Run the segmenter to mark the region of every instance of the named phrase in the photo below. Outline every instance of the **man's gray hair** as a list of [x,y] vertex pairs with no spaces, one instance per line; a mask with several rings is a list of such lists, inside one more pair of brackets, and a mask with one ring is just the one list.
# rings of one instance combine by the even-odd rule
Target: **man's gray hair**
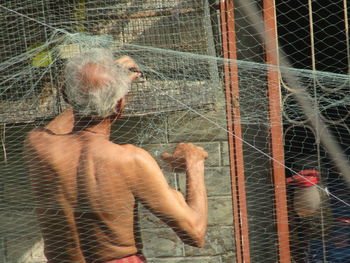
[[[128,70],[124,68],[119,64],[115,62],[112,52],[106,49],[98,49],[96,48],[79,54],[70,59],[67,64],[65,70],[66,85],[65,92],[69,103],[77,113],[83,116],[100,117],[104,118],[116,113],[117,102],[128,93],[131,83],[130,79],[128,77]],[[82,72],[90,65],[97,66],[104,76],[102,81],[89,83],[89,76],[84,76]]]

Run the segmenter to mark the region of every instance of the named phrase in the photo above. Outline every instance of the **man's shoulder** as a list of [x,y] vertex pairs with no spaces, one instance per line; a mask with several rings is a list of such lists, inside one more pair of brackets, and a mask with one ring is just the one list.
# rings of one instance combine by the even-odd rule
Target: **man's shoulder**
[[28,146],[33,146],[38,144],[39,143],[41,144],[49,137],[50,131],[46,129],[42,128],[36,128],[32,130],[26,135],[25,145]]
[[112,147],[117,151],[122,151],[122,154],[131,158],[136,161],[141,159],[145,159],[152,158],[150,154],[145,150],[139,147],[132,144],[124,144],[120,145],[118,144],[112,143],[113,145]]
[[36,152],[38,153],[43,152],[47,153],[54,149],[56,150],[63,147],[67,147],[68,145],[72,145],[71,136],[67,134],[65,135],[57,135],[51,131],[45,128],[36,128],[27,133],[25,140],[24,147],[26,151],[26,152],[31,151]]
[[50,140],[58,138],[67,137],[68,134],[56,134],[51,131],[51,130],[44,128],[35,128],[28,132],[28,133],[26,137],[26,142],[29,143],[37,142],[39,140]]
[[135,156],[146,154],[147,154],[147,152],[141,148],[132,144],[117,144],[113,142],[110,141],[111,144],[110,145],[116,150],[122,150],[125,154],[129,154]]
[[48,146],[50,142],[49,136],[50,138],[50,134],[47,129],[41,128],[36,128],[27,133],[24,144],[24,154],[25,158],[31,161],[36,160],[39,156],[43,156],[49,152],[51,148],[46,146]]

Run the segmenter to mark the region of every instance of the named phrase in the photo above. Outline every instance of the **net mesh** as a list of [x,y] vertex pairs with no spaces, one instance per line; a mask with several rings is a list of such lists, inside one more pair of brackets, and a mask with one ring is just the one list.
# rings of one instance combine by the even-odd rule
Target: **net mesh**
[[[283,58],[290,62],[292,67],[268,66],[265,61],[266,51],[257,25],[250,21],[241,1],[234,1],[234,30],[222,20],[222,2],[207,0],[189,1],[173,0],[169,1],[155,0],[111,1],[107,0],[21,1],[0,1],[1,27],[0,48],[0,137],[1,141],[0,160],[0,262],[15,262],[36,263],[45,262],[44,243],[37,219],[51,211],[57,218],[44,217],[45,227],[56,229],[56,239],[52,244],[55,255],[51,260],[60,260],[67,242],[63,237],[66,225],[58,220],[63,210],[48,191],[39,190],[39,203],[34,200],[28,167],[24,161],[23,144],[28,133],[34,128],[42,127],[68,108],[61,94],[64,84],[64,65],[72,56],[94,48],[105,48],[111,50],[116,58],[127,55],[136,60],[143,76],[133,84],[128,94],[124,117],[112,125],[111,141],[118,144],[132,144],[147,150],[162,168],[166,165],[159,156],[163,151],[171,152],[179,142],[191,142],[204,148],[210,154],[205,163],[205,173],[208,198],[208,229],[205,248],[197,248],[184,244],[159,217],[163,209],[157,187],[139,188],[138,193],[144,193],[149,199],[137,205],[138,219],[142,235],[136,237],[136,243],[142,250],[149,262],[233,262],[240,257],[238,247],[245,247],[238,241],[247,236],[251,262],[275,262],[283,260],[278,242],[282,234],[278,228],[277,189],[285,185],[288,217],[283,219],[287,222],[292,262],[345,262],[349,260],[350,210],[349,187],[332,154],[320,141],[327,127],[341,148],[341,153],[349,160],[350,119],[349,114],[349,46],[347,2],[339,0],[325,4],[314,1],[275,1],[277,32]],[[115,207],[98,207],[96,211],[114,215],[114,222],[126,228],[135,208],[122,203],[126,194],[118,182],[115,187],[120,193],[114,195],[107,182],[100,184],[106,189],[100,197],[88,197],[93,201],[113,199]],[[280,86],[281,98],[281,122],[271,119],[270,86]],[[168,184],[186,196],[187,181],[184,174],[163,170]],[[286,178],[281,185],[276,184],[272,170],[276,164],[274,149],[282,149],[284,155],[283,168]],[[300,91],[288,81],[289,75],[293,76],[305,93],[312,112],[304,112],[296,94]],[[93,224],[82,215],[91,211],[90,203],[83,198],[75,212],[82,213],[79,223],[84,230]],[[222,47],[235,44],[237,59],[226,58]],[[283,144],[274,142],[272,127],[282,126]],[[83,256],[97,258],[100,252],[98,245],[91,245]],[[257,14],[249,5],[248,9],[255,16],[268,11],[261,2],[252,4],[260,10]],[[305,186],[318,171],[318,185]],[[73,188],[86,190],[87,183],[82,179]],[[224,79],[228,67],[238,79]],[[235,41],[224,39],[224,28],[235,37]],[[233,185],[239,173],[243,174],[243,184]],[[280,77],[273,81],[267,77],[273,71]],[[81,240],[89,239],[89,231],[85,230]],[[41,185],[50,190],[50,181],[44,181]],[[246,215],[248,231],[244,233],[244,219]],[[319,119],[323,122],[321,127],[312,124]],[[227,84],[238,88],[227,91]],[[234,123],[229,123],[232,112]],[[298,171],[303,179],[297,180]],[[63,158],[60,163],[71,161]]]

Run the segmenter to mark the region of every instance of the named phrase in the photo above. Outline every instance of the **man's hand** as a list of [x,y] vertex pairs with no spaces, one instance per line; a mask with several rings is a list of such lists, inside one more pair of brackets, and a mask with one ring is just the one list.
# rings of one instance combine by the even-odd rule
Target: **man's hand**
[[178,144],[174,151],[173,155],[172,155],[168,153],[163,153],[161,156],[163,160],[169,164],[174,172],[185,172],[191,165],[199,162],[204,161],[204,159],[208,158],[208,153],[201,147],[196,146],[190,143],[181,143],[179,144]]
[[132,81],[136,80],[136,79],[141,77],[142,75],[139,70],[139,68],[135,61],[131,58],[128,56],[123,56],[115,61],[115,62],[120,64],[130,72],[129,75],[129,79]]

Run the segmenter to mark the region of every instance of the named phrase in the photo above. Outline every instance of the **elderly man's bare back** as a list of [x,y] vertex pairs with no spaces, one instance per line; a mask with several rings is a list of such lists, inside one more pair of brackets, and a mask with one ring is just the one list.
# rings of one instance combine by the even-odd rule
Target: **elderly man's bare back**
[[[85,130],[65,135],[55,135],[50,130],[38,129],[31,132],[27,138],[26,150],[30,165],[33,187],[38,199],[38,215],[45,241],[46,255],[53,262],[102,262],[138,253],[135,233],[135,199],[139,199],[175,230],[180,232],[185,242],[202,246],[206,225],[198,224],[202,219],[188,207],[181,193],[170,188],[157,163],[146,151],[132,145],[118,145],[109,141],[106,135]],[[178,149],[178,158],[170,157],[181,161],[187,160],[188,175],[196,176],[203,173],[203,164],[206,153],[200,148],[190,144],[179,144]],[[198,179],[193,178],[193,184]]]
[[[46,250],[51,254],[47,256],[61,262],[68,259],[72,262],[85,262],[81,259],[76,261],[83,253],[88,262],[101,262],[116,258],[120,258],[137,252],[134,235],[134,209],[135,200],[132,187],[134,179],[137,175],[137,155],[142,155],[136,147],[129,145],[120,146],[112,143],[104,138],[104,136],[83,131],[76,134],[58,136],[43,131],[34,133],[29,137],[31,148],[31,167],[36,170],[36,177],[33,178],[37,193],[41,193],[45,187],[45,195],[38,196],[41,212],[41,224],[45,225],[43,232],[48,247],[54,247]],[[50,148],[45,147],[50,144]]]
[[[115,121],[123,110],[124,100],[120,99],[117,105],[116,114],[101,118],[81,117],[69,108],[43,128],[35,129],[28,134],[25,146],[25,154],[28,164],[34,192],[37,198],[37,212],[44,240],[45,254],[50,263],[102,263],[140,253],[140,245],[136,228],[136,200],[141,202],[172,228],[185,243],[196,246],[203,246],[207,223],[207,201],[204,183],[204,160],[208,157],[203,148],[183,143],[178,145],[173,154],[164,153],[162,158],[178,171],[186,171],[188,185],[185,199],[181,193],[170,188],[159,166],[149,153],[133,145],[119,145],[109,141],[111,123]],[[129,59],[123,58],[127,65],[133,66]]]

